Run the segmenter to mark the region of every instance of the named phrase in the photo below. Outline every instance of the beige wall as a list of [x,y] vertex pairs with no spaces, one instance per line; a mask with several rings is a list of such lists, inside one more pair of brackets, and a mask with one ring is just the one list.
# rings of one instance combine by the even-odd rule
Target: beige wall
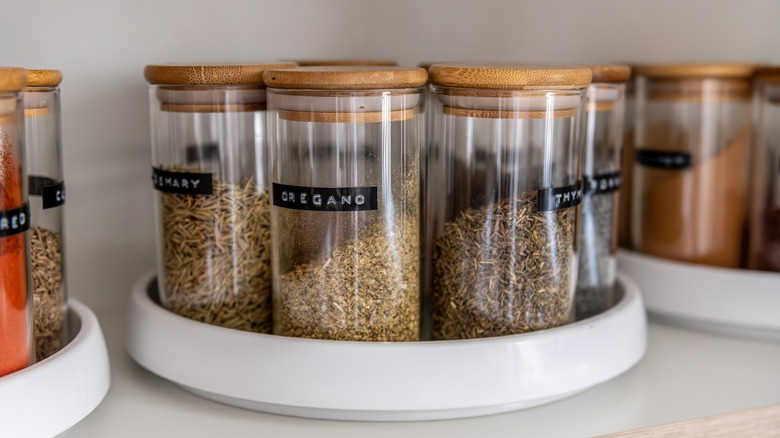
[[289,58],[363,57],[392,58],[411,65],[425,60],[466,59],[603,63],[618,61],[780,61],[780,1],[681,0],[536,0],[532,1],[398,0],[285,0],[269,1],[247,0],[73,0],[5,1],[1,9],[3,16],[0,32],[0,64],[39,68],[59,68],[64,72],[63,99],[66,179],[69,192],[67,208],[67,258],[71,295],[94,307],[121,306],[136,276],[154,266],[149,140],[146,87],[141,74],[144,63],[172,61],[243,61]]

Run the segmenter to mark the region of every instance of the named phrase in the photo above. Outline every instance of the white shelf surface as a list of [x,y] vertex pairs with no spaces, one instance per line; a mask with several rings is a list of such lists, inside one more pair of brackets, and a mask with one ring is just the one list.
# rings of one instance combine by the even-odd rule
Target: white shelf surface
[[110,436],[114,438],[184,436],[192,438],[221,436],[240,437],[273,436],[294,437],[298,436],[339,437],[429,437],[433,436],[464,437],[482,436],[499,437],[535,436],[556,437],[589,436],[627,430],[772,404],[780,403],[780,343],[719,336],[650,323],[648,352],[637,366],[615,379],[569,399],[524,411],[460,420],[400,423],[366,423],[302,419],[254,412],[224,405],[196,397],[136,365],[124,350],[125,324],[123,308],[107,312],[97,312],[108,344],[112,370],[112,386],[105,400],[94,412],[62,436],[85,438]]

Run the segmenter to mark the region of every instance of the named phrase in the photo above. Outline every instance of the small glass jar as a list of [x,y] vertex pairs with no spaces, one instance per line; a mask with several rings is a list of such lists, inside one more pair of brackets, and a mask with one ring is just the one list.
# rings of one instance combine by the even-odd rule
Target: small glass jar
[[749,266],[755,269],[780,271],[780,67],[765,67],[757,69],[755,77],[756,94],[755,145],[752,179],[750,250]]
[[24,93],[25,136],[31,215],[30,250],[34,307],[34,333],[37,360],[42,360],[59,351],[67,340],[67,292],[64,266],[63,217],[63,205],[65,201],[65,191],[61,156],[60,83],[63,75],[57,70],[27,70],[28,82]]
[[438,64],[431,67],[432,90],[436,97],[430,106],[434,114],[434,136],[443,154],[442,165],[429,171],[442,173],[438,190],[428,196],[447,199],[436,206],[442,226],[425,239],[433,239],[433,338],[445,340],[509,335],[560,326],[571,321],[578,264],[578,205],[581,199],[581,145],[586,90],[591,81],[591,71],[589,67],[502,64]]
[[651,65],[637,67],[636,97],[635,159],[632,182],[632,249],[651,255],[679,261],[736,269],[743,265],[747,221],[751,118],[751,78],[754,68],[748,65]]
[[421,148],[424,136],[424,115],[421,111],[427,74],[423,69],[395,67],[303,67],[295,69],[274,69],[265,72],[264,79],[269,88],[269,143],[273,154],[272,241],[274,292],[274,333],[287,336],[322,339],[358,341],[417,341],[420,333],[420,208]]
[[625,85],[625,92],[623,141],[623,145],[621,153],[621,163],[622,179],[618,218],[618,243],[621,248],[632,249],[631,236],[631,200],[634,157],[635,153],[634,146],[635,112],[635,88],[633,78],[629,78]]
[[617,227],[619,197],[621,182],[621,154],[623,138],[624,103],[625,83],[630,77],[630,69],[627,65],[591,66],[593,80],[588,88],[585,145],[582,158],[583,198],[580,206],[579,269],[575,298],[576,318],[582,319],[598,314],[611,307],[614,301],[614,286],[616,275]]
[[28,80],[25,69],[0,67],[0,377],[29,366],[34,356],[32,330],[32,306],[29,261],[29,242],[30,212],[28,197],[24,143],[24,122],[22,96],[21,92]]
[[173,312],[200,322],[251,332],[271,333],[270,205],[269,200],[266,142],[266,93],[261,74],[267,68],[294,65],[277,63],[245,65],[148,65],[143,73],[150,84],[153,178],[158,236],[158,283],[161,303]]

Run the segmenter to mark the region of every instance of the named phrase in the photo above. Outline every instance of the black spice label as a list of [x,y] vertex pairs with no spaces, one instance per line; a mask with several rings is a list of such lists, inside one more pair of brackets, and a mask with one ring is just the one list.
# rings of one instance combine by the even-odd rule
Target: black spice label
[[538,212],[559,210],[576,206],[580,203],[582,196],[582,187],[580,183],[564,187],[543,189],[538,190],[538,205],[537,210]]
[[348,211],[365,211],[378,209],[378,192],[377,187],[354,187],[332,188],[295,186],[273,183],[273,205],[290,209],[314,211],[331,211],[335,212]]
[[30,224],[30,217],[29,204],[24,204],[22,207],[15,209],[0,211],[0,238],[15,235],[29,230]]
[[619,190],[622,180],[620,172],[612,172],[614,173],[601,174],[590,177],[585,177],[584,182],[584,195],[592,195],[606,193],[611,193]]
[[640,164],[647,167],[678,170],[690,168],[692,165],[691,155],[689,153],[643,150],[636,150],[635,160]]
[[190,195],[213,195],[213,190],[212,173],[172,172],[153,167],[152,178],[155,189],[167,193]]
[[57,207],[64,204],[66,195],[63,181],[57,181],[51,178],[39,176],[29,176],[29,194],[32,196],[41,196],[42,198],[43,209],[47,209]]

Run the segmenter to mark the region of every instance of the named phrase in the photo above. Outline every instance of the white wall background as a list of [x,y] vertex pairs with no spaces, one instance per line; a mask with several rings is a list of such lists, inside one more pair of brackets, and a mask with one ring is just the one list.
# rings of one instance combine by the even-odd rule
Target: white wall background
[[404,64],[451,59],[601,63],[621,61],[780,61],[780,2],[769,0],[517,0],[276,0],[39,0],[35,1],[3,0],[0,33],[0,65],[60,69],[65,73],[62,87],[66,184],[69,192],[66,214],[67,263],[70,293],[94,308],[123,305],[135,277],[155,266],[147,95],[142,73],[143,65],[156,62],[251,61],[296,58],[364,57],[396,59]]

